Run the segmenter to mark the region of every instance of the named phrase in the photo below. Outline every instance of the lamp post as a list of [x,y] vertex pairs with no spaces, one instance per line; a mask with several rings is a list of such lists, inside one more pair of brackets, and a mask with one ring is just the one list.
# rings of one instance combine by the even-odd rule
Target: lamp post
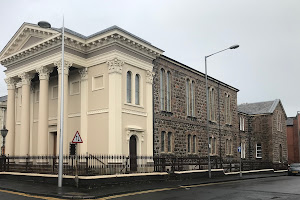
[[4,124],[3,129],[0,130],[1,134],[3,138],[3,145],[1,149],[2,151],[1,150],[1,155],[4,156],[5,154],[5,138],[7,135],[8,131],[5,126]]
[[211,178],[211,169],[210,152],[210,145],[209,128],[209,102],[208,89],[207,72],[207,58],[211,56],[227,50],[230,49],[235,49],[239,47],[239,45],[234,45],[222,50],[214,53],[207,56],[205,56],[205,73],[206,91],[206,102],[207,112],[206,129],[207,133],[208,149],[208,170],[209,178]]
[[[59,148],[59,159],[58,178],[58,187],[61,188],[62,186],[62,182],[63,164],[63,139],[64,121],[64,17],[63,17],[62,36],[62,44],[61,49],[62,47],[61,64],[61,75],[62,73],[61,80],[61,93],[60,117],[60,129]],[[40,21],[39,23],[38,21],[38,25],[43,28],[51,28],[51,24],[45,21]]]

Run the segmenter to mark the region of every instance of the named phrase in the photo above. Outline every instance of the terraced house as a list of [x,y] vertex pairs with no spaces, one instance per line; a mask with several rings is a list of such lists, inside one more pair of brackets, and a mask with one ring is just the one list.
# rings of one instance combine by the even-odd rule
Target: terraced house
[[276,99],[277,100],[271,101],[252,103],[248,103],[242,104],[238,106],[239,117],[241,122],[241,132],[243,132],[244,136],[242,139],[244,145],[243,148],[245,148],[245,153],[244,157],[251,160],[265,161],[275,163],[286,163],[288,159],[287,140],[286,131],[287,133],[286,122],[287,117],[283,106],[280,100]]

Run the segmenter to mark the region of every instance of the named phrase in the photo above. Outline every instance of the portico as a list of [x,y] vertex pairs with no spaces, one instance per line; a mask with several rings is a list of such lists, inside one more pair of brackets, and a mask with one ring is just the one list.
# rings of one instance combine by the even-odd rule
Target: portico
[[[84,143],[79,145],[79,154],[87,154],[85,153],[119,155],[129,155],[129,135],[136,137],[137,155],[153,155],[153,103],[152,99],[153,67],[153,60],[163,52],[149,43],[115,26],[88,37],[70,31],[65,33],[65,47],[64,74],[61,73],[61,33],[54,29],[42,29],[36,25],[24,23],[0,54],[1,64],[6,67],[6,80],[8,93],[7,108],[7,128],[9,132],[6,139],[6,154],[19,156],[34,155],[50,155],[58,153],[58,142],[60,131],[60,109],[61,80],[64,75],[64,154],[69,154],[69,145],[75,133],[79,131]],[[127,102],[128,90],[128,84],[127,75],[130,71],[132,77],[130,87],[132,101]]]

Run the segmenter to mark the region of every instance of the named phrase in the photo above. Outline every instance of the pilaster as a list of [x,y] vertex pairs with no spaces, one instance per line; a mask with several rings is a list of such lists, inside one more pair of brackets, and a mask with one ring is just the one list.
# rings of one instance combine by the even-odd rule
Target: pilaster
[[115,58],[112,60],[107,62],[108,66],[109,80],[109,136],[108,153],[111,155],[122,154],[122,136],[123,138],[122,131],[122,68],[124,64],[125,63],[117,58]]
[[88,147],[87,139],[88,129],[87,122],[88,96],[88,68],[83,68],[78,70],[81,76],[81,93],[80,91],[81,99],[81,130],[80,134],[82,138],[83,141],[84,142],[79,145],[80,147],[80,153],[81,155],[85,155],[88,151],[87,147]]
[[147,120],[147,156],[153,156],[153,78],[155,74],[153,72],[149,71],[147,71],[146,76],[146,102]]
[[[68,99],[68,90],[69,92],[68,85],[68,81],[69,69],[72,65],[72,63],[67,61],[64,61],[64,75],[63,73],[64,79],[64,84],[63,82],[64,90],[64,101],[63,108],[64,106],[63,113],[64,113],[63,118],[63,154],[68,154],[68,140],[67,142],[68,130],[67,128],[68,124],[68,103],[67,105]],[[61,110],[61,93],[62,87],[61,89],[62,77],[62,61],[58,61],[53,64],[57,67],[57,68],[59,76],[58,77],[58,103],[57,122],[57,151],[55,152],[59,152],[59,145],[61,130],[60,126],[61,114],[60,116]]]

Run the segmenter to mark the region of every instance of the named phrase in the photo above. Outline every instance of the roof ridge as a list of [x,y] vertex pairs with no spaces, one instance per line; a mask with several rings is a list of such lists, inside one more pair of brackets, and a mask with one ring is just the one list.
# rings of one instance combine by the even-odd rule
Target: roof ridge
[[279,99],[275,99],[273,102],[273,103],[269,110],[270,113],[273,113],[275,109],[279,102]]

